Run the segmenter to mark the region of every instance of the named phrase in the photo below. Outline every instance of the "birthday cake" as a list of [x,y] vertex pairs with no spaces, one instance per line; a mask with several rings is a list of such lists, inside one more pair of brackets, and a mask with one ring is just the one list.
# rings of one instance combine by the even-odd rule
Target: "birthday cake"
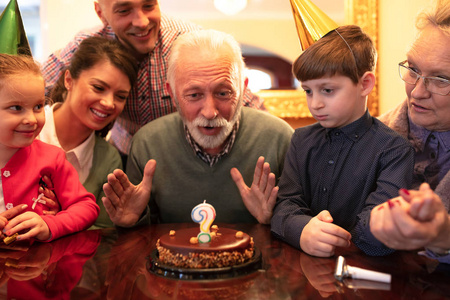
[[210,241],[206,242],[199,242],[198,237],[199,231],[198,227],[172,231],[160,237],[156,245],[158,253],[158,258],[160,262],[166,265],[180,268],[193,269],[197,269],[220,268],[241,265],[251,260],[254,254],[254,245],[253,240],[248,234],[228,228],[218,228],[214,226],[212,228]]
[[219,229],[216,225],[211,226],[216,217],[216,213],[214,207],[205,201],[194,207],[191,213],[192,220],[201,226],[176,231],[172,230],[159,238],[156,244],[159,262],[165,265],[182,269],[213,269],[231,267],[242,265],[251,260],[254,255],[254,245],[253,240],[248,234],[228,228],[223,228]]

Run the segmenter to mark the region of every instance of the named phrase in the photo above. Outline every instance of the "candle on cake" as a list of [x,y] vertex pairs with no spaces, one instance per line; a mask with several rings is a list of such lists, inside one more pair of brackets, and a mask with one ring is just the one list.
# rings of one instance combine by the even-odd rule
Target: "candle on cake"
[[197,236],[199,243],[207,243],[211,241],[211,237],[210,230],[211,226],[215,219],[216,213],[214,207],[206,202],[204,199],[204,202],[194,207],[191,213],[191,217],[194,222],[199,223],[200,227],[200,232]]

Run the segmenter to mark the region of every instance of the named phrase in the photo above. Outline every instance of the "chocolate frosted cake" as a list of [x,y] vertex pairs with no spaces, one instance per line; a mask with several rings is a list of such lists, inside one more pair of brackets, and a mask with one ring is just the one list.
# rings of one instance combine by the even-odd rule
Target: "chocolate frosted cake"
[[248,262],[254,256],[254,245],[253,240],[248,234],[238,231],[226,228],[217,229],[212,227],[211,237],[211,241],[206,243],[198,243],[197,236],[200,230],[196,227],[171,232],[162,236],[157,242],[158,257],[159,261],[165,265],[188,269],[199,269],[218,268],[236,266]]

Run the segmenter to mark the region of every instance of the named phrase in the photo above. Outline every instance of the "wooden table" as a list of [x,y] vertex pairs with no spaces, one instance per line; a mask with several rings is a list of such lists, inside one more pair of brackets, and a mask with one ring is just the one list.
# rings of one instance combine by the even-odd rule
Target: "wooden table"
[[272,237],[269,226],[257,224],[217,225],[244,231],[253,236],[257,248],[261,252],[262,262],[260,269],[250,274],[231,279],[191,281],[162,277],[149,272],[149,258],[154,249],[158,237],[172,230],[198,226],[194,223],[188,224],[163,224],[129,230],[119,229],[110,229],[87,231],[63,238],[50,243],[35,243],[28,247],[15,244],[16,250],[0,250],[0,264],[3,269],[0,285],[0,298],[17,299],[221,299],[321,299],[329,297],[335,299],[450,299],[450,265],[438,265],[435,261],[419,255],[415,252],[398,252],[386,257],[367,257],[354,246],[347,249],[339,249],[335,255],[343,255],[349,265],[391,274],[393,281],[389,284],[354,280],[336,281],[333,275],[337,256],[330,258],[318,258],[312,257]]

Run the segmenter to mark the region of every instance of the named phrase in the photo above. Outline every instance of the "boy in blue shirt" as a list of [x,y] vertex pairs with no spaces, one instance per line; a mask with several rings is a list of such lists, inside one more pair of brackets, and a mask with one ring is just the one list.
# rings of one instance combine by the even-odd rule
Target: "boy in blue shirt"
[[319,122],[312,125],[297,129],[293,135],[279,183],[279,192],[271,224],[272,232],[281,239],[311,255],[323,257],[333,256],[336,247],[348,247],[351,240],[366,253],[373,255],[384,255],[393,251],[382,244],[370,233],[369,222],[371,209],[377,205],[398,195],[399,188],[409,187],[412,179],[414,158],[414,150],[407,141],[369,114],[367,107],[367,98],[375,84],[376,51],[372,41],[358,26],[351,25],[340,27],[328,33],[304,51],[294,63],[293,71],[306,93],[307,103],[312,115]]

